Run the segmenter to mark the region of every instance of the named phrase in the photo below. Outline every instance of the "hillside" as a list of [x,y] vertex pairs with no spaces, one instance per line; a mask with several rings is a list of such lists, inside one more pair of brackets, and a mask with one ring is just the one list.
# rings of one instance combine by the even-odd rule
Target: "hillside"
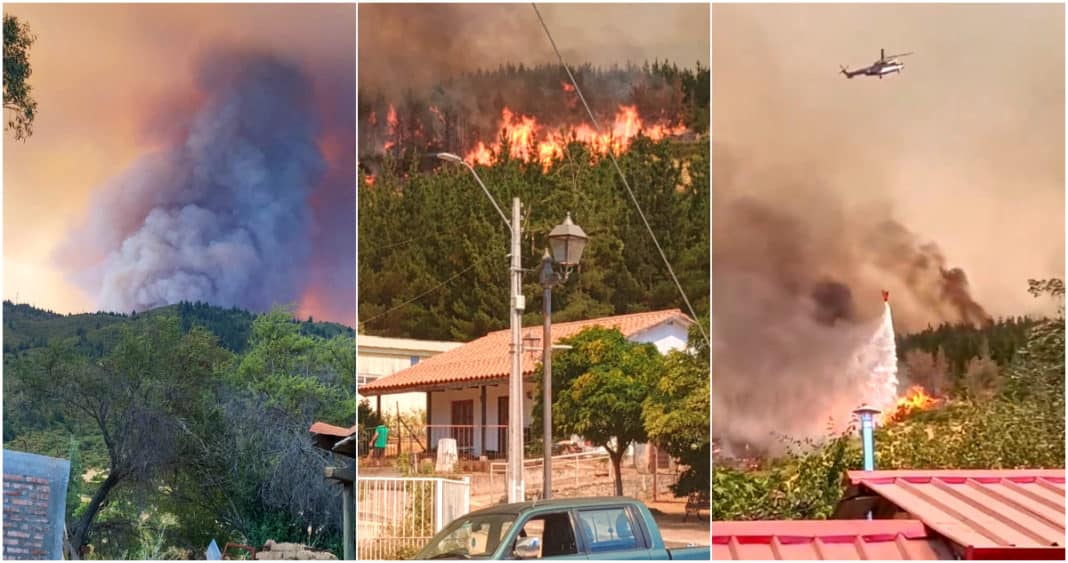
[[[3,339],[5,356],[47,346],[51,343],[73,338],[77,338],[76,347],[79,352],[96,357],[106,354],[115,343],[120,326],[128,325],[137,319],[176,314],[184,332],[196,325],[208,330],[218,338],[220,346],[232,352],[241,353],[246,350],[255,314],[236,308],[224,308],[202,303],[184,302],[147,311],[128,314],[103,312],[64,315],[25,304],[15,304],[5,299],[3,303],[4,321]],[[303,321],[292,321],[300,325],[300,333],[306,336],[316,336],[326,339],[344,335],[354,336],[354,329],[336,323],[316,322],[310,319]]]
[[268,539],[299,542],[339,550],[341,523],[339,490],[322,476],[331,456],[313,447],[308,429],[316,420],[345,427],[355,422],[355,342],[353,330],[337,324],[295,320],[284,309],[258,314],[189,302],[130,315],[106,313],[62,315],[35,307],[4,302],[3,447],[72,460],[72,475],[67,502],[67,526],[74,546],[90,545],[101,559],[190,558],[212,539],[260,546]]

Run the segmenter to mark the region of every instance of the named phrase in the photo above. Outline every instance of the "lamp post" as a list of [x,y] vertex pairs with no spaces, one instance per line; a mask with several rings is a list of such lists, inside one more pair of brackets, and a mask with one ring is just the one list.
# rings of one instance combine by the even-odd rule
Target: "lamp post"
[[[588,238],[581,228],[573,223],[569,212],[563,223],[555,227],[548,236],[552,253],[547,249],[542,258],[540,274],[540,280],[543,290],[543,406],[543,499],[551,499],[552,424],[551,419],[552,383],[551,356],[553,340],[551,334],[551,290],[558,281],[566,281],[572,268],[578,264]],[[554,262],[564,267],[563,274],[559,275],[553,268]]]
[[[861,425],[864,471],[869,472],[874,470],[874,442],[873,435],[875,424],[875,415],[879,414],[880,410],[872,406],[864,404],[852,412],[859,418]],[[868,520],[872,520],[872,512],[869,510],[866,516]]]
[[442,160],[466,166],[508,227],[511,234],[510,293],[511,371],[509,381],[509,419],[507,465],[506,469],[507,497],[509,502],[521,502],[525,499],[523,473],[523,393],[521,347],[521,315],[525,307],[525,299],[521,292],[522,277],[521,262],[521,220],[520,216],[521,204],[519,198],[513,198],[512,217],[510,222],[472,166],[457,155],[449,153],[438,153],[437,157]]

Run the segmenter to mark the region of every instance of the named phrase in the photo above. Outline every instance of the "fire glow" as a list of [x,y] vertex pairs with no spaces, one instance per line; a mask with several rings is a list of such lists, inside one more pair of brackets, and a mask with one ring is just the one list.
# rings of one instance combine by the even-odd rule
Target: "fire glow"
[[578,142],[587,145],[595,155],[605,156],[610,152],[617,155],[626,151],[639,133],[655,141],[671,136],[686,133],[685,125],[672,125],[661,123],[646,125],[639,115],[635,106],[620,105],[617,111],[611,130],[605,133],[598,133],[591,127],[584,124],[569,128],[561,128],[551,133],[533,117],[516,114],[506,107],[502,111],[496,142],[492,146],[480,141],[464,158],[469,164],[493,165],[503,153],[502,139],[507,142],[509,157],[526,162],[539,162],[545,171],[556,161],[563,158],[566,145],[571,142]]
[[920,385],[913,385],[900,397],[896,401],[895,409],[891,412],[884,413],[881,421],[884,426],[902,421],[917,412],[930,410],[938,406],[941,400],[932,396]]

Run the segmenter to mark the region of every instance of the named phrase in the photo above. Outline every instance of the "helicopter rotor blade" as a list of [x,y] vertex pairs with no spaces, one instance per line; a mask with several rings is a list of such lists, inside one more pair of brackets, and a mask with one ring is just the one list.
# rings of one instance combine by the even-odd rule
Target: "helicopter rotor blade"
[[887,56],[886,59],[891,59],[895,58],[908,56],[913,54],[913,52],[905,52],[907,53],[894,54]]

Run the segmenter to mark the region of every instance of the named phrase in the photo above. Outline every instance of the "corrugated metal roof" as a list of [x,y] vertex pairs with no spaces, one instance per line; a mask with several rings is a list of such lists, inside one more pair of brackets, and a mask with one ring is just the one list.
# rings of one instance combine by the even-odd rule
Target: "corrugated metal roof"
[[891,503],[965,550],[1013,548],[1058,548],[1063,559],[1065,536],[1065,469],[1051,470],[945,470],[849,472],[847,477],[851,485],[846,499],[873,493]]
[[[428,358],[409,368],[360,386],[358,390],[361,395],[375,395],[420,389],[432,386],[507,378],[511,368],[510,353],[510,330],[504,330],[491,333],[456,348]],[[593,326],[619,329],[624,336],[630,337],[667,322],[678,322],[688,327],[693,321],[678,309],[671,309],[571,322],[555,323],[551,326],[553,343]],[[524,377],[533,374],[537,362],[524,361]],[[540,341],[542,327],[525,327],[524,336],[531,330]]]
[[711,559],[742,560],[950,560],[955,558],[952,549],[940,539],[929,534],[922,522],[914,520],[815,520],[811,521],[750,521],[712,522]]

